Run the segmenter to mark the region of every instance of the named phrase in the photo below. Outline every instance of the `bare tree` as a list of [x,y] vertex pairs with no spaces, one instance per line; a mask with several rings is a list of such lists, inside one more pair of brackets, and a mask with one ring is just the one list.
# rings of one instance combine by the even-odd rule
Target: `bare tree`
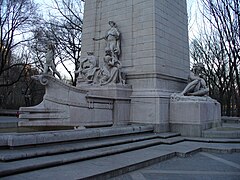
[[70,71],[68,66],[65,63],[70,61],[73,66],[75,72],[78,69],[79,61],[81,54],[81,43],[82,29],[83,21],[82,23],[83,15],[83,2],[85,1],[71,0],[54,0],[55,4],[55,9],[58,13],[59,11],[59,16],[51,15],[52,19],[56,20],[55,21],[51,21],[51,27],[52,33],[56,42],[58,45],[58,52],[59,58],[63,66],[69,74],[71,78],[72,85],[76,86],[76,78],[77,78],[74,73]]
[[196,63],[202,63],[205,65],[204,74],[207,83],[209,87],[209,95],[215,99],[216,99],[221,103],[223,112],[229,111],[231,107],[229,104],[232,95],[230,86],[232,86],[231,71],[229,71],[229,66],[226,52],[221,49],[221,43],[219,40],[218,36],[213,33],[211,35],[202,33],[198,39],[193,40],[190,46],[190,50],[191,56],[195,64]]
[[56,49],[56,65],[61,64],[69,75],[71,79],[71,84],[75,86],[77,77],[74,72],[78,69],[79,61],[81,54],[81,45],[82,27],[83,21],[82,23],[83,14],[82,9],[83,11],[83,0],[53,0],[53,6],[50,7],[51,10],[49,14],[49,19],[45,19],[39,26],[39,27],[35,29],[34,34],[35,39],[33,47],[34,54],[36,59],[40,61],[39,67],[41,67],[42,58],[43,56],[40,51],[36,51],[37,47],[43,49],[48,41],[50,41],[55,45]]
[[[5,86],[10,86],[17,82],[20,78],[23,73],[25,66],[28,63],[25,61],[13,61],[14,53],[19,49],[23,49],[18,47],[30,40],[30,36],[28,35],[32,26],[33,22],[36,18],[35,14],[37,7],[31,0],[0,0],[0,77],[6,76],[9,74],[9,70],[17,66],[21,69],[14,80],[12,77],[10,80],[0,82],[0,87]],[[15,54],[22,54],[19,51]]]
[[233,114],[234,108],[238,109],[237,115],[240,115],[240,103],[239,99],[240,95],[240,78],[239,74],[240,66],[240,8],[238,0],[200,0],[203,6],[203,10],[202,13],[204,17],[206,25],[202,28],[206,30],[204,30],[200,37],[193,44],[192,55],[195,59],[195,61],[199,60],[204,61],[207,70],[206,74],[209,80],[210,89],[212,94],[222,101],[223,105],[223,109],[226,108],[226,114],[229,115]]

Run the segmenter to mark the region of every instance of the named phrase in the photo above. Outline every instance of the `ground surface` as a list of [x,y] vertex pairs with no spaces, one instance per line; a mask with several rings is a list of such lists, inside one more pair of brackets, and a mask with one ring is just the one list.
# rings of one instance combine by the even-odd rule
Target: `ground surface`
[[[179,141],[179,139],[183,139],[185,137],[174,137],[165,139],[157,138],[148,141],[164,141],[162,143],[144,148],[130,150],[132,147],[137,146],[137,143],[147,143],[147,139],[142,142],[127,143],[117,146],[110,146],[82,151],[75,151],[67,153],[53,155],[44,157],[40,157],[6,162],[0,162],[0,171],[7,167],[14,170],[21,167],[26,168],[39,164],[44,164],[49,161],[55,162],[68,160],[72,158],[74,161],[71,163],[61,163],[57,166],[43,167],[36,170],[26,170],[22,173],[9,175],[1,178],[2,179],[10,180],[45,179],[65,179],[80,179],[83,177],[93,177],[95,173],[99,174],[103,174],[101,179],[106,179],[104,173],[110,172],[111,178],[117,171],[118,175],[124,169],[130,172],[110,179],[115,180],[156,180],[160,179],[167,180],[191,180],[193,179],[200,180],[204,179],[209,180],[240,180],[240,143],[239,139],[216,139],[220,142],[208,143],[213,141],[212,140],[197,138],[190,140]],[[90,157],[92,151],[94,155],[102,150],[105,152],[108,150],[117,151],[107,156],[105,155],[100,157],[82,161],[76,160],[73,159],[82,156],[86,156]],[[1,126],[10,127],[20,121],[15,117],[0,117]],[[143,164],[152,159],[162,159],[160,162],[150,166],[133,171],[130,170],[136,165]],[[223,131],[227,131],[225,129],[240,128],[240,124],[225,124]],[[129,148],[129,151],[115,153],[125,147]],[[62,144],[60,148],[63,149],[70,146],[68,144]],[[178,156],[174,155],[169,157],[174,152],[181,154]],[[109,142],[116,141],[116,139],[111,139],[110,137]],[[15,150],[19,152],[25,150],[20,148],[20,149]],[[2,149],[2,153],[10,151]],[[181,155],[185,155],[188,157],[181,157]],[[168,160],[163,160],[166,156]],[[107,141],[107,139],[103,139],[102,141]],[[73,145],[78,146],[75,142]],[[202,148],[201,152],[198,148]],[[132,136],[128,138],[135,138]],[[232,153],[225,153],[227,152],[234,152]]]
[[193,155],[189,157],[185,158],[176,157],[145,168],[135,171],[113,178],[112,180],[148,180],[185,180],[190,179],[201,180],[205,179],[206,180],[240,180],[240,153],[233,153],[229,154],[221,153],[211,153],[201,152]]

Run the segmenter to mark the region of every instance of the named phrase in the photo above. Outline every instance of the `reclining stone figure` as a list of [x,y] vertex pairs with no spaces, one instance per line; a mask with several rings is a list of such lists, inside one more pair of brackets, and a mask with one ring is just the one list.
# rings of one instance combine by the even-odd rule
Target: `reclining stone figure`
[[208,94],[209,90],[206,85],[206,83],[204,79],[200,77],[200,74],[203,68],[203,64],[202,63],[198,63],[193,66],[193,70],[190,72],[189,79],[190,82],[188,84],[180,94],[180,95],[187,96],[204,96]]

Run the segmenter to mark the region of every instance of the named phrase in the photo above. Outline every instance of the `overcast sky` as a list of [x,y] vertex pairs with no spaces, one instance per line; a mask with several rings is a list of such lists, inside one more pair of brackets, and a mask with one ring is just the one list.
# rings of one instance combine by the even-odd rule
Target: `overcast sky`
[[198,34],[199,27],[199,24],[201,24],[202,18],[201,14],[200,14],[198,2],[200,0],[187,0],[187,4],[188,16],[189,20],[188,18],[189,38],[191,39]]
[[[194,38],[194,35],[196,35],[198,31],[198,24],[200,21],[201,17],[199,13],[198,6],[198,0],[186,0],[187,2],[187,8],[189,19],[188,24],[189,22],[189,37],[190,39]],[[41,6],[42,12],[46,11],[47,13],[48,9],[47,6],[51,5],[53,2],[53,0],[33,0]],[[65,74],[63,68],[59,66],[56,68],[63,73]],[[71,70],[74,71],[74,68]]]

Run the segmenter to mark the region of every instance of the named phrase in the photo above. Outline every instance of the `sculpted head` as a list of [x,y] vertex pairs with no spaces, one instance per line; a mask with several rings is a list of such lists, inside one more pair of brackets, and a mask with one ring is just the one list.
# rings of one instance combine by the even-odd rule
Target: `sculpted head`
[[54,49],[54,47],[53,43],[49,42],[48,43],[47,45],[48,49]]
[[204,67],[203,63],[197,63],[193,65],[193,72],[196,74],[200,74],[204,68]]
[[117,24],[113,21],[109,21],[109,25],[112,27],[115,27],[116,25]]

